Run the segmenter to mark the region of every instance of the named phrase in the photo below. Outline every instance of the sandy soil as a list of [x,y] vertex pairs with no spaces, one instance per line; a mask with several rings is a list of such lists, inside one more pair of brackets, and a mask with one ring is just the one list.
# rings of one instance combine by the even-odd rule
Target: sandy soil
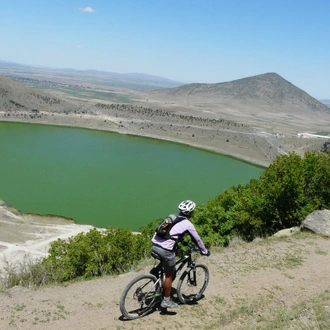
[[15,263],[22,261],[26,257],[33,259],[47,256],[47,252],[52,242],[58,239],[66,239],[81,232],[86,232],[93,228],[92,226],[75,224],[74,222],[63,218],[21,214],[16,210],[8,206],[0,200],[0,272],[8,262]]
[[[257,326],[261,329],[296,305],[323,293],[330,294],[329,276],[330,268],[329,258],[330,240],[310,233],[302,233],[297,236],[281,239],[270,239],[264,242],[237,245],[213,252],[209,258],[199,256],[198,261],[206,264],[210,270],[210,282],[203,298],[196,305],[180,305],[178,309],[165,313],[158,310],[139,320],[129,321],[122,318],[119,308],[119,300],[122,292],[127,283],[136,276],[151,269],[146,260],[145,266],[137,271],[115,277],[108,277],[87,281],[68,284],[64,286],[35,289],[16,287],[0,294],[0,328],[5,330],[14,329],[34,330],[61,329],[87,330],[116,329],[246,329],[253,329]],[[292,317],[290,327],[277,327],[277,329],[308,329],[302,327],[308,325],[310,329],[317,329],[314,318],[304,319]],[[178,281],[174,281],[175,288]]]

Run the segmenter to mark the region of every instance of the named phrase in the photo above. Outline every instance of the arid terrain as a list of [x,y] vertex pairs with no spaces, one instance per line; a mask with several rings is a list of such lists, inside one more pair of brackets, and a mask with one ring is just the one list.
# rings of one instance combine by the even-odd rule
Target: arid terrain
[[[210,258],[198,256],[198,261],[206,264],[210,271],[210,282],[203,298],[195,305],[179,305],[179,309],[165,312],[158,309],[141,319],[130,321],[123,319],[119,309],[119,302],[122,291],[129,281],[139,274],[150,271],[152,260],[146,260],[139,268],[121,276],[99,278],[94,280],[77,282],[64,285],[39,288],[27,288],[18,286],[0,293],[0,328],[5,330],[16,329],[28,330],[67,329],[73,330],[136,329],[229,329],[233,330],[260,329],[328,329],[329,323],[321,324],[317,321],[316,312],[312,303],[316,297],[321,302],[319,307],[325,321],[330,318],[330,290],[329,277],[330,267],[329,258],[330,240],[309,232],[302,232],[290,237],[262,240],[258,242],[237,244],[221,249],[213,249]],[[33,238],[44,247],[42,240],[43,228],[39,237]],[[176,300],[175,289],[177,282],[175,280],[173,294]],[[32,247],[31,243],[26,243],[27,250]]]
[[[309,150],[320,151],[328,141],[330,109],[275,74],[267,74],[227,83],[209,85],[201,84],[181,86],[169,89],[149,91],[106,86],[76,78],[62,82],[44,75],[37,75],[38,88],[28,86],[30,82],[21,78],[26,84],[5,77],[0,77],[0,121],[12,121],[82,127],[150,137],[178,142],[233,156],[252,163],[267,166],[279,155],[294,151],[302,155]],[[130,279],[150,268],[151,260],[129,274],[68,284],[64,286],[35,289],[18,287],[0,292],[0,329],[166,329],[321,329],[317,323],[313,311],[303,307],[301,314],[292,316],[284,326],[285,318],[291,309],[322,294],[326,295],[324,312],[329,314],[329,252],[330,240],[312,234],[304,233],[289,238],[234,245],[222,250],[214,250],[210,258],[198,258],[210,267],[211,279],[204,298],[196,305],[180,306],[178,311],[166,314],[157,311],[141,320],[133,321],[122,321],[118,305],[121,292]],[[2,202],[0,208],[0,267],[4,268],[7,262],[20,262],[46,255],[49,244],[57,238],[65,238],[90,229],[59,218],[49,218],[22,214]],[[271,325],[282,317],[283,327]],[[114,102],[111,98],[118,100],[119,95],[130,102]],[[317,135],[301,137],[302,132]],[[69,86],[76,92],[68,93]]]

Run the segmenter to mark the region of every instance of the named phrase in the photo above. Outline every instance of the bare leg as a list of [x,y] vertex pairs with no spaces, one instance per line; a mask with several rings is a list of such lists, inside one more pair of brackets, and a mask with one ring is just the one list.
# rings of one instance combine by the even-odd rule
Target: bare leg
[[164,297],[170,297],[172,285],[173,275],[173,273],[165,273],[164,288]]
[[178,308],[178,304],[173,301],[170,296],[171,292],[173,277],[173,273],[165,273],[164,288],[164,297],[161,303],[161,307],[166,309],[167,308]]

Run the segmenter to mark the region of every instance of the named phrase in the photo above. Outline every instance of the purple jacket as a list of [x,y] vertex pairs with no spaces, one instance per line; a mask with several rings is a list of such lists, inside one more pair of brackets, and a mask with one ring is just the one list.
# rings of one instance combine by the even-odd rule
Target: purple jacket
[[207,254],[207,249],[206,249],[193,224],[186,218],[179,222],[174,225],[170,231],[171,239],[161,238],[155,233],[152,239],[152,243],[166,250],[173,251],[176,249],[176,242],[186,234],[189,234],[194,242],[200,250],[202,254]]

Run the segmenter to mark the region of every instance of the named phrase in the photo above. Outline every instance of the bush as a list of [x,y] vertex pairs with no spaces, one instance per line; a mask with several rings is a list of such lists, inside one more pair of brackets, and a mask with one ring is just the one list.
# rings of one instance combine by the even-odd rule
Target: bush
[[45,285],[49,283],[54,283],[54,281],[52,269],[49,268],[42,263],[42,259],[35,260],[28,257],[28,254],[21,262],[9,263],[6,259],[5,262],[4,271],[0,279],[0,283],[3,288],[9,288],[18,285],[26,287],[31,287]]
[[70,280],[79,277],[89,278],[93,276],[99,276],[107,274],[118,274],[129,270],[133,267],[142,259],[150,254],[151,247],[149,241],[139,234],[135,235],[127,229],[117,228],[119,229],[109,228],[107,230],[101,231],[94,229],[85,234],[82,233],[70,238],[69,241],[58,240],[52,244],[49,250],[49,255],[43,262],[44,265],[55,270],[54,274],[55,280],[60,282]]
[[[209,237],[211,244],[216,244],[220,241],[227,243],[230,236],[237,235],[249,241],[259,236],[261,237],[270,235],[281,229],[299,226],[304,218],[310,213],[318,209],[330,208],[330,154],[306,153],[304,158],[292,153],[278,157],[265,171],[258,180],[251,180],[249,184],[241,185],[231,188],[207,203],[206,207],[208,220],[204,220],[212,230],[209,230]],[[216,234],[221,235],[219,239]]]
[[201,205],[197,207],[192,221],[194,224],[205,245],[209,247],[209,246],[214,245],[224,245],[229,238],[231,232],[233,228],[233,223],[229,215],[225,211],[223,207],[217,203],[211,202],[206,205]]
[[262,216],[264,229],[264,233],[272,233],[278,230],[295,226],[299,226],[301,222],[307,215],[315,210],[329,208],[330,204],[330,154],[326,154],[306,153],[304,159],[293,152],[289,155],[280,157],[272,164],[267,168],[264,174],[261,178],[262,188],[261,192],[264,196],[264,200]]

